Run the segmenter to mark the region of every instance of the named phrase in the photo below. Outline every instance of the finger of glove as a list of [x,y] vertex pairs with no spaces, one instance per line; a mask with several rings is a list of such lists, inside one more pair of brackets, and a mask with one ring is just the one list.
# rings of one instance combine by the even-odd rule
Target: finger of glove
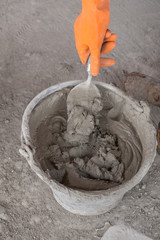
[[116,41],[117,39],[117,35],[113,33],[112,33],[110,37],[104,39],[104,42]]
[[114,65],[116,63],[115,60],[108,58],[100,58],[100,67],[105,67]]
[[115,48],[116,44],[115,42],[105,42],[104,44],[103,42],[101,53],[101,55],[106,55],[107,54]]
[[91,60],[90,58],[91,70],[90,68],[91,73],[93,76],[97,76],[99,72],[100,64],[100,51],[96,50],[91,50]]
[[105,34],[104,38],[109,38],[110,37],[112,33],[111,30],[107,29]]
[[87,45],[82,45],[79,47],[77,47],[77,50],[82,63],[85,64],[86,64],[88,58],[90,53],[89,49]]
[[100,0],[94,0],[94,1],[96,5],[97,9],[102,10],[108,10],[109,12],[110,4],[110,0],[104,0],[106,1],[102,0],[104,1]]

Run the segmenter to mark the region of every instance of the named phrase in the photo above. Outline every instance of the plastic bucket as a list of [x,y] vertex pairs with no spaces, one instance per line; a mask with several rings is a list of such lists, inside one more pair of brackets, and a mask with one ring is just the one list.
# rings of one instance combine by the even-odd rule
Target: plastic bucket
[[[156,152],[156,132],[150,120],[150,108],[143,102],[138,102],[127,96],[119,89],[111,85],[100,82],[94,82],[103,94],[103,97],[106,98],[106,104],[109,104],[108,108],[113,108],[113,116],[114,114],[114,109],[118,109],[132,125],[138,134],[142,151],[141,160],[139,168],[131,178],[126,180],[120,185],[106,190],[92,191],[77,190],[69,188],[49,177],[47,173],[43,169],[40,161],[37,157],[37,147],[35,144],[34,139],[35,133],[40,123],[46,118],[55,114],[55,109],[59,109],[59,111],[67,117],[66,107],[59,104],[59,100],[63,98],[64,105],[66,100],[67,92],[71,88],[81,82],[79,81],[72,81],[55,85],[41,92],[30,102],[25,111],[22,119],[21,146],[20,153],[26,158],[31,168],[52,190],[55,198],[59,204],[72,213],[83,215],[97,215],[108,211],[116,206],[123,197],[125,193],[131,189],[141,181],[148,171],[154,160]],[[133,163],[132,169],[135,165]]]

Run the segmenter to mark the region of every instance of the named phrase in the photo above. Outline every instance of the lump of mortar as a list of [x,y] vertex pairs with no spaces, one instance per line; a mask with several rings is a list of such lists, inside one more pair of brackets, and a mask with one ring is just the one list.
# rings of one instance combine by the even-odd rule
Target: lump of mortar
[[102,133],[97,136],[96,139],[95,148],[93,148],[92,153],[92,155],[101,155],[107,152],[109,152],[115,156],[115,158],[119,158],[121,155],[121,151],[119,149],[118,144],[118,140],[116,136],[114,135],[108,135],[106,131]]
[[121,182],[123,181],[123,177],[124,167],[123,163],[119,163],[119,162],[113,154],[108,152],[109,153],[104,153],[101,148],[99,154],[86,161],[84,159],[78,158],[75,159],[74,162],[82,174],[84,177],[84,175],[89,176],[92,178],[104,180],[107,180],[115,182]]
[[[84,109],[85,109],[90,112],[91,112],[92,115],[96,115],[102,110],[103,106],[102,100],[101,97],[95,97],[95,92],[92,92],[90,91],[89,95],[92,94],[92,98],[88,99],[88,98],[85,91],[84,94],[84,96],[82,91],[76,91],[76,94],[73,102],[73,99],[71,102],[68,98],[69,102],[67,105],[67,109],[68,115],[70,115],[70,111],[76,106],[80,106]],[[73,94],[73,92],[71,93]],[[71,96],[73,97],[73,95]]]
[[74,106],[71,111],[68,117],[67,127],[67,131],[65,135],[65,138],[68,142],[73,143],[88,143],[90,134],[93,132],[95,125],[94,118],[95,117],[82,107],[80,106]]
[[61,151],[59,146],[57,145],[52,145],[48,147],[48,151],[52,154],[54,153],[55,155],[55,152],[58,156],[59,158],[61,155]]
[[[76,158],[74,161],[75,166],[77,166],[82,176],[87,176],[92,179],[106,180],[114,182],[121,182],[123,180],[122,176],[123,172],[123,168],[119,168],[119,165],[117,165],[116,172],[114,169],[114,172],[108,170],[104,167],[100,167],[96,164],[93,161],[89,160],[85,162],[84,160],[80,158]],[[122,165],[123,167],[123,164]]]
[[113,168],[114,165],[118,165],[119,163],[119,162],[113,154],[109,152],[107,153],[104,152],[102,148],[100,148],[98,152],[98,157],[96,156],[92,157],[90,160],[100,167],[107,167],[105,168],[109,169]]
[[[116,141],[116,137],[113,135],[109,135],[105,132],[97,136],[96,144],[98,148],[101,147],[106,147],[106,146],[111,149],[112,148],[113,150],[113,147],[116,147],[116,143],[115,143]],[[103,135],[104,135],[104,137],[100,136]]]
[[113,181],[113,177],[111,173],[105,169],[101,168],[94,163],[90,160],[88,160],[85,164],[85,161],[83,159],[77,158],[74,161],[74,162],[77,166],[80,172],[84,173],[89,176],[90,176],[90,178],[98,179],[103,180],[108,180]]
[[69,154],[70,156],[75,158],[76,157],[83,157],[87,156],[90,152],[90,146],[87,144],[81,144],[81,145],[74,147],[73,147],[69,150]]
[[123,163],[119,163],[121,164],[114,165],[111,171],[111,172],[113,175],[114,181],[117,182],[121,183],[123,180],[124,166],[124,164]]
[[49,146],[47,153],[46,151],[46,156],[52,156],[52,158],[51,158],[53,162],[59,161],[59,160],[61,157],[62,152],[61,151],[59,146],[57,145],[53,145]]
[[72,188],[77,189],[90,190],[88,191],[95,190],[103,190],[119,185],[116,183],[109,183],[108,181],[104,181],[95,179],[90,179],[82,176],[78,170],[72,165],[70,165],[66,167],[66,173],[63,179],[62,183],[67,186]]

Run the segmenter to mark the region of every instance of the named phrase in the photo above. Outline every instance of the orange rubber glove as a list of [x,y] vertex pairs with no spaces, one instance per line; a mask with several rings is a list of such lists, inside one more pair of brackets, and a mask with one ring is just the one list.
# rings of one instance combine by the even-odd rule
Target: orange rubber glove
[[104,55],[110,52],[115,46],[115,41],[117,38],[116,34],[112,34],[108,29],[110,18],[109,6],[110,0],[82,0],[82,11],[76,20],[74,26],[75,37],[76,47],[82,63],[86,64],[88,58],[91,53],[91,61],[90,59],[91,67],[91,74],[95,77],[98,73],[100,67],[110,66],[115,64],[115,61],[113,59],[105,58],[101,58],[100,55]]

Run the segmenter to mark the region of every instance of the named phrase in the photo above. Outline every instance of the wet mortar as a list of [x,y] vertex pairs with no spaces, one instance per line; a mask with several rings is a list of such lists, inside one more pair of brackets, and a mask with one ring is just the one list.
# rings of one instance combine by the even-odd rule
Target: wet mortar
[[[118,107],[113,106],[112,101],[107,101],[113,97],[109,92],[107,93],[100,87],[101,95],[102,93],[103,108],[94,118],[94,128],[88,134],[90,140],[81,142],[82,136],[79,135],[78,141],[67,141],[66,138],[68,122],[67,108],[66,99],[70,88],[54,93],[57,104],[53,105],[52,113],[41,116],[41,118],[35,132],[32,134],[34,139],[33,143],[36,147],[36,153],[35,158],[43,170],[50,178],[55,180],[66,186],[74,189],[91,190],[102,190],[114,187],[132,178],[137,172],[141,164],[142,152],[142,147],[138,136],[135,129],[125,116],[121,110],[122,102]],[[49,96],[44,102],[44,105],[48,106],[48,101],[54,96]],[[115,134],[114,129],[117,128],[119,134]],[[87,114],[86,113],[85,120],[91,115]]]

